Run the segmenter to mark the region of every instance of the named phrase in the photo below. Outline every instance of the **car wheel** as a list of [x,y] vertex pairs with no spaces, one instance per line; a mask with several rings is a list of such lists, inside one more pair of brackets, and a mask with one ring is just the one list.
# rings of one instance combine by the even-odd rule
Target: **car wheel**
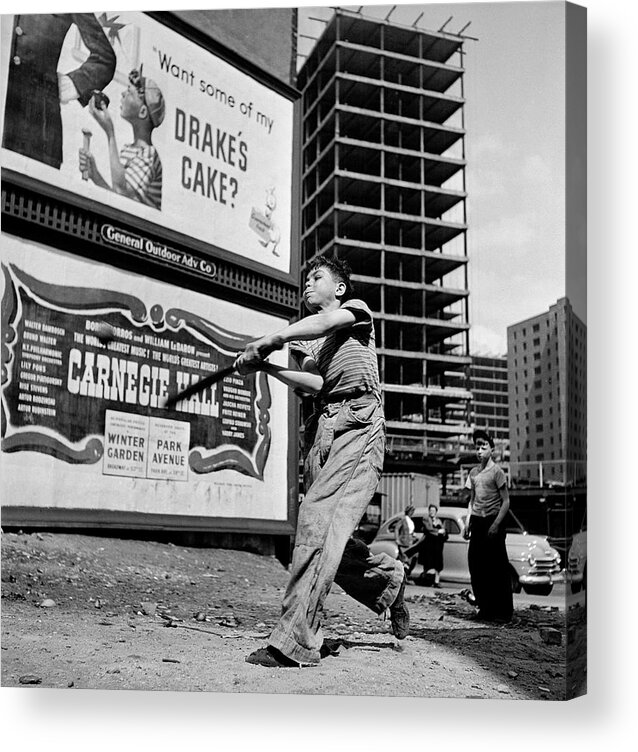
[[519,580],[518,576],[515,570],[512,567],[510,570],[510,575],[512,592],[517,594],[521,592],[522,587]]
[[575,594],[581,591],[582,587],[582,582],[574,583],[573,581],[570,585],[571,591],[574,595]]
[[532,595],[547,596],[552,592],[553,586],[552,584],[545,584],[541,585],[530,585],[524,586],[524,589],[527,594]]

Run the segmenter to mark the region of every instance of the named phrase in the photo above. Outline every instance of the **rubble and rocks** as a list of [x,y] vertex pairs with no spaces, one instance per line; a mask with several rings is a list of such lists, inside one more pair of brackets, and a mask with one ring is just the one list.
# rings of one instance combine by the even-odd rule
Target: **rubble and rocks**
[[[561,699],[584,690],[586,635],[586,609],[580,606],[565,613],[532,605],[517,609],[512,624],[497,629],[469,618],[476,611],[467,591],[435,591],[411,585],[405,590],[411,613],[411,634],[400,644],[392,637],[389,620],[380,619],[334,587],[327,600],[322,620],[327,645],[326,659],[312,672],[277,672],[245,664],[245,655],[264,644],[278,617],[288,572],[276,559],[239,551],[182,547],[171,544],[58,533],[2,533],[2,686],[31,683],[46,687],[107,688],[347,694],[372,694],[435,697],[506,697],[512,699]],[[572,660],[566,669],[563,639]]]
[[539,628],[539,633],[543,642],[549,645],[562,645],[562,635],[561,631],[552,627],[543,626]]

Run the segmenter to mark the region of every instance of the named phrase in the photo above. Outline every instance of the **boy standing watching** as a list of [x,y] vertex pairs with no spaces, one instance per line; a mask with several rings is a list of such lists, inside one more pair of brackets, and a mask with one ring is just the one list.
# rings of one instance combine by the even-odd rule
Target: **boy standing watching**
[[510,506],[505,472],[492,459],[494,443],[487,431],[478,430],[472,435],[480,464],[470,471],[465,487],[470,493],[468,521],[464,537],[469,537],[468,562],[473,592],[479,609],[478,619],[504,624],[512,620],[513,600],[509,564],[505,541],[506,533],[504,521]]
[[[300,393],[315,396],[315,411],[305,426],[304,500],[300,506],[289,583],[284,597],[281,616],[266,646],[246,657],[248,662],[269,667],[317,665],[321,656],[320,612],[334,580],[349,594],[379,615],[389,607],[393,634],[399,639],[407,637],[410,617],[404,602],[405,575],[401,563],[384,554],[373,556],[365,544],[350,538],[374,493],[383,465],[385,442],[385,422],[382,410],[372,315],[364,301],[351,298],[352,288],[346,264],[323,255],[309,265],[303,299],[311,315],[249,344],[236,363],[242,373],[260,369]],[[264,359],[287,342],[299,368],[293,370],[270,363]]]

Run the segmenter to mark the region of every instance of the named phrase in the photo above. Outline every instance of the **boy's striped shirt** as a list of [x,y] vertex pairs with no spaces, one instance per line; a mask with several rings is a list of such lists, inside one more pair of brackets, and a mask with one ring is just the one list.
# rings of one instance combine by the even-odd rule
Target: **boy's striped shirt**
[[366,303],[359,299],[352,299],[343,303],[341,309],[353,310],[358,320],[350,327],[339,330],[319,339],[305,341],[297,340],[290,343],[291,352],[301,364],[305,357],[311,357],[315,362],[324,380],[324,385],[318,397],[337,397],[341,394],[350,395],[356,391],[380,393],[379,377],[372,314]]
[[154,146],[147,144],[139,146],[132,144],[127,144],[120,150],[120,161],[125,169],[125,180],[140,202],[161,210],[162,178],[162,165],[157,151]]

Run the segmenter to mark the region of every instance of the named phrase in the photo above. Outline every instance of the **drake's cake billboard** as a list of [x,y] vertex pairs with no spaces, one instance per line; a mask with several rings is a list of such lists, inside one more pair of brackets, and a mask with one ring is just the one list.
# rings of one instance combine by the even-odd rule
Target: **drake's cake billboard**
[[141,12],[6,15],[1,18],[2,91],[2,166],[130,216],[134,222],[148,223],[200,242],[202,250],[227,252],[253,264],[286,273],[291,273],[291,206],[293,159],[293,102],[231,64]]

